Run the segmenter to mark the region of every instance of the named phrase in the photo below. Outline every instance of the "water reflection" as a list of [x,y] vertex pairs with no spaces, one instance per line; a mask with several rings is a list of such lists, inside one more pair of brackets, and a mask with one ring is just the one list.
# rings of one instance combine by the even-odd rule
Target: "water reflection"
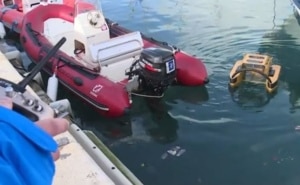
[[246,82],[241,84],[238,88],[234,88],[228,87],[230,95],[231,95],[233,102],[234,102],[241,107],[246,109],[257,108],[263,107],[269,103],[271,99],[275,96],[277,92],[271,93],[271,94],[266,91],[265,86],[265,85],[260,84],[256,84],[248,82]]
[[147,105],[150,111],[151,115],[152,115],[150,120],[148,120],[148,122],[152,122],[151,126],[148,125],[147,132],[151,138],[155,140],[156,142],[163,143],[163,144],[170,143],[176,140],[177,139],[178,121],[174,119],[169,115],[168,110],[172,107],[168,105],[162,100],[158,99],[145,99]]
[[174,86],[168,91],[165,97],[165,101],[168,102],[174,102],[179,100],[192,104],[199,104],[208,101],[209,97],[209,95],[206,87],[205,86],[199,87],[188,87]]
[[[138,142],[148,142],[151,140],[163,144],[174,142],[177,138],[177,130],[179,129],[178,120],[172,117],[169,112],[172,108],[172,104],[177,104],[178,101],[195,104],[199,104],[208,100],[208,93],[206,87],[194,87],[192,90],[191,87],[179,87],[171,87],[163,99],[146,99],[138,97],[134,97],[134,102],[130,116],[116,119],[109,119],[101,117],[94,111],[90,108],[81,109],[82,103],[71,95],[67,95],[72,103],[74,110],[76,116],[81,127],[93,130],[100,138],[105,139],[110,146],[122,143],[132,144]],[[61,92],[65,97],[67,92]]]
[[300,28],[298,21],[300,20],[295,19],[294,15],[292,15],[287,19],[286,19],[284,23],[279,30],[271,34],[266,34],[260,48],[259,47],[259,52],[264,53],[270,53],[274,58],[276,63],[280,64],[282,67],[282,71],[280,79],[283,83],[281,83],[281,88],[285,90],[289,91],[289,99],[291,106],[290,108],[292,112],[299,108],[300,90],[300,64],[298,59],[300,47],[300,36],[299,32]]
[[178,86],[170,89],[166,95],[166,96],[163,102],[158,99],[146,99],[147,105],[152,115],[151,119],[154,124],[154,126],[148,129],[148,134],[156,141],[160,143],[170,143],[176,140],[177,138],[178,123],[178,119],[176,119],[169,113],[172,108],[172,104],[176,104],[176,102],[180,101],[192,104],[199,104],[209,100],[209,96],[206,87],[182,87]]

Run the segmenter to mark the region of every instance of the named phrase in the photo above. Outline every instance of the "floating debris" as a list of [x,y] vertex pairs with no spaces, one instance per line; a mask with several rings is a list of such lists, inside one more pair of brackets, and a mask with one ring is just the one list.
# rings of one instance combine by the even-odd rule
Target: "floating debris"
[[167,151],[168,153],[174,156],[175,156],[180,149],[180,147],[178,146],[176,146],[172,148]]
[[295,130],[300,131],[300,125],[299,125],[295,127]]
[[162,154],[161,159],[163,159],[163,160],[167,158],[169,155],[179,157],[184,153],[186,152],[186,149],[184,149],[179,146],[174,146],[176,147],[173,147],[166,152]]
[[166,152],[162,154],[161,159],[163,159],[163,160],[167,158],[168,157],[168,153]]
[[185,153],[186,150],[184,149],[182,149],[178,151],[176,155],[178,157],[182,155],[184,153]]

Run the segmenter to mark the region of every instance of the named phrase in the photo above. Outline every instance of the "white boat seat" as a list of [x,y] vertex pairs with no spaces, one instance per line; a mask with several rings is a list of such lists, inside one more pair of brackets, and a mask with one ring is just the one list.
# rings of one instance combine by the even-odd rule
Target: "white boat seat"
[[141,54],[143,47],[143,41],[140,32],[133,32],[125,35],[119,36],[97,44],[90,45],[89,47],[91,54],[92,60],[96,62],[96,61],[100,63],[101,67],[107,65],[133,57],[138,56]]

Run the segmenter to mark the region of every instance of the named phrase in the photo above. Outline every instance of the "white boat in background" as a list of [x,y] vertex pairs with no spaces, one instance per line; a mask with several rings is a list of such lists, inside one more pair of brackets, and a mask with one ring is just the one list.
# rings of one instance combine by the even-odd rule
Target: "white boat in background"
[[294,8],[295,12],[297,15],[298,17],[300,14],[300,0],[291,0],[291,2]]

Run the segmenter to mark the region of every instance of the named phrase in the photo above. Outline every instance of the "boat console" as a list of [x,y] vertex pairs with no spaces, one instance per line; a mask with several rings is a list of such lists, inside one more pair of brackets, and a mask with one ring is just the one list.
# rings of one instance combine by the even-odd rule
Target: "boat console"
[[233,88],[237,87],[244,81],[248,81],[254,83],[265,83],[266,88],[267,92],[271,93],[275,91],[277,89],[279,76],[280,74],[281,66],[272,64],[272,57],[266,55],[256,54],[246,54],[243,59],[236,62],[232,69],[230,73],[230,82],[229,84],[231,88]]
[[124,71],[130,67],[134,61],[138,60],[143,49],[143,41],[140,32],[134,32],[122,35],[114,38],[110,38],[110,33],[109,28],[105,20],[102,10],[94,6],[94,4],[81,0],[75,3],[74,33],[75,45],[75,50],[80,51],[84,51],[84,61],[87,65],[92,66],[99,65],[99,68],[101,68],[101,75],[105,76],[111,80],[116,81],[121,81],[126,78],[125,72]]
[[106,41],[110,39],[110,35],[108,26],[105,20],[103,13],[99,10],[95,9],[95,7],[91,4],[84,2],[79,1],[75,5],[75,12],[74,25],[75,37],[77,41],[85,45],[91,45]]

